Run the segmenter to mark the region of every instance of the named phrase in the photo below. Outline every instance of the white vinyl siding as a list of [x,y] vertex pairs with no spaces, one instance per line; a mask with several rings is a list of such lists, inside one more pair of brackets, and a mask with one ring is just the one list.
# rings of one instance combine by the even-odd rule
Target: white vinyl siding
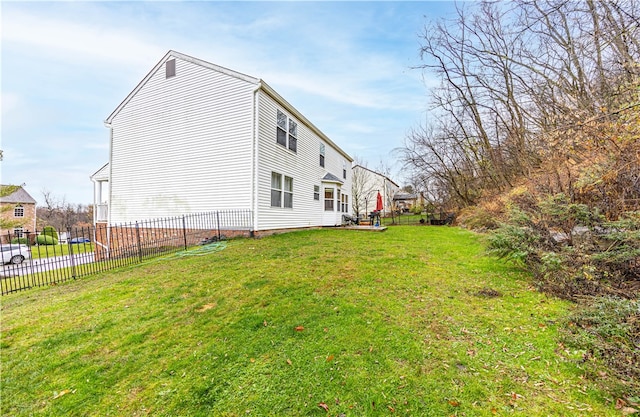
[[[325,168],[318,164],[319,144],[325,142],[308,126],[302,120],[295,118],[297,125],[297,153],[292,152],[276,142],[275,131],[278,111],[283,112],[282,105],[260,90],[259,107],[259,128],[258,153],[259,157],[257,181],[258,199],[258,230],[278,229],[340,224],[340,215],[327,222],[324,215],[324,205],[318,201],[310,190],[315,190],[323,177],[329,172],[341,179],[344,156],[326,142],[325,149]],[[271,172],[276,172],[288,177],[293,178],[291,192],[293,201],[291,209],[283,210],[271,207]],[[342,186],[342,190],[351,190],[350,174]],[[319,186],[318,193],[324,193],[324,186]]]
[[111,222],[116,223],[222,209],[252,209],[251,187],[253,120],[253,91],[255,85],[244,80],[176,58],[176,75],[167,79],[163,65],[112,120],[111,192]]
[[[108,167],[109,189],[104,196],[109,202],[109,222],[113,224],[215,210],[234,209],[254,209],[254,229],[260,230],[308,227],[340,224],[339,208],[327,217],[321,199],[326,185],[343,192],[351,189],[351,175],[341,178],[342,162],[350,159],[303,116],[259,80],[171,51],[164,60],[175,59],[175,70],[163,60],[154,69],[108,118],[111,130],[111,153]],[[287,122],[278,145],[278,110],[287,117]],[[272,172],[281,175],[281,186],[277,189],[272,187]],[[341,183],[326,184],[323,179],[329,174],[341,179]],[[324,149],[324,166],[318,166],[319,143]],[[279,192],[279,206],[275,204],[274,190]]]

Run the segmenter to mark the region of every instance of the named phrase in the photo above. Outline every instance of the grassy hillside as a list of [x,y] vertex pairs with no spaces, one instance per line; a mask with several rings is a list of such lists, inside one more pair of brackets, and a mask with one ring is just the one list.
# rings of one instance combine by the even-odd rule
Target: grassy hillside
[[62,285],[2,297],[1,415],[101,416],[146,415],[166,416],[315,415],[348,416],[397,415],[432,416],[453,415],[618,415],[614,398],[602,391],[584,368],[583,352],[571,350],[559,342],[559,331],[572,305],[537,292],[528,285],[526,275],[503,262],[486,256],[478,235],[455,228],[419,227],[395,227],[382,234],[337,229],[290,233],[256,240],[233,240],[213,251],[164,259]]

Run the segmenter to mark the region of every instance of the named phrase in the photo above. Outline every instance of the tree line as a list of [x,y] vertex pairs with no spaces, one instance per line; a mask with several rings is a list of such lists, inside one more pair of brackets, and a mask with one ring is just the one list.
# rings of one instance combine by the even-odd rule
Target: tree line
[[535,181],[539,190],[550,193],[563,192],[574,201],[583,201],[597,206],[609,216],[614,217],[631,207],[639,208],[640,189],[638,156],[640,95],[640,7],[635,0],[613,2],[596,0],[577,1],[555,0],[543,1],[517,0],[512,2],[485,1],[458,6],[455,18],[428,23],[421,37],[422,70],[440,81],[439,87],[430,90],[429,120],[411,131],[401,152],[404,163],[412,169],[415,182],[427,194],[457,208],[475,205],[484,198],[513,188],[524,178]]
[[43,190],[42,195],[44,203],[36,208],[36,222],[38,230],[42,230],[49,225],[56,230],[62,232],[72,229],[83,227],[90,228],[93,223],[93,205],[74,204],[67,202],[65,198],[57,196],[47,190]]

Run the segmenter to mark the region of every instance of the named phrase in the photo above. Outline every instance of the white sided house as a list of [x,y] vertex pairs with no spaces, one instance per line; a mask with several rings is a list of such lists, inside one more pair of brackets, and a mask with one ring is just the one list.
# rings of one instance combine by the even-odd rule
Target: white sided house
[[169,51],[104,121],[110,132],[110,161],[93,175],[96,224],[114,225],[142,220],[221,210],[251,210],[253,231],[259,231],[341,225],[342,215],[350,212],[351,166],[353,159],[262,80],[245,75],[175,51]]
[[400,187],[392,180],[385,175],[372,170],[360,165],[354,165],[352,172],[352,190],[353,202],[352,206],[354,215],[366,216],[376,208],[376,200],[378,192],[381,194],[383,201],[383,209],[381,215],[385,216],[389,215],[394,208],[394,197]]

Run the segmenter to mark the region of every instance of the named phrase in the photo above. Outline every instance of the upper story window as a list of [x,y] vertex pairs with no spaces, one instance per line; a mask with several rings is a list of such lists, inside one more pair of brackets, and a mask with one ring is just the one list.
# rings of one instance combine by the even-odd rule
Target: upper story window
[[171,60],[166,61],[165,65],[166,73],[166,77],[167,79],[175,76],[176,74],[176,63],[175,59],[171,59]]
[[343,179],[346,179],[347,177],[346,162],[343,161]]
[[297,124],[294,120],[290,118],[284,113],[279,110],[277,112],[277,117],[276,142],[294,152],[297,152],[297,143],[298,133]]
[[24,217],[24,207],[20,205],[19,205],[14,208],[14,217]]
[[293,151],[293,152],[297,152],[297,135],[298,137],[297,128],[297,123],[289,118],[289,149]]
[[322,143],[320,143],[320,165],[321,167],[325,167],[325,145]]

